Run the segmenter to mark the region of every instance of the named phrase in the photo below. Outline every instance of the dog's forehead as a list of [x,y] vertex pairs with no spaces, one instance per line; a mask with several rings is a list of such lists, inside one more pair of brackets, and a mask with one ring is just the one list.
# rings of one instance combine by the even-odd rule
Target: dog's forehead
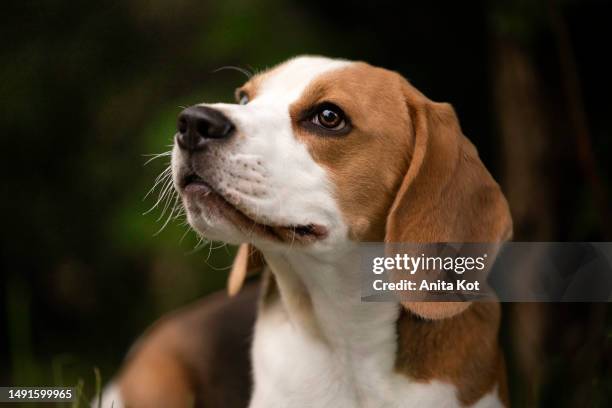
[[258,98],[281,98],[289,102],[297,100],[310,83],[320,76],[331,71],[343,68],[350,66],[353,62],[347,60],[326,58],[326,57],[303,56],[294,58],[264,73],[258,87]]

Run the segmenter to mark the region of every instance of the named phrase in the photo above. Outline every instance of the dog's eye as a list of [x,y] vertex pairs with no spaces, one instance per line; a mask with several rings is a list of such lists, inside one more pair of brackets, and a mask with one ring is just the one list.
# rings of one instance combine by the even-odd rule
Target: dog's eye
[[341,109],[334,105],[330,104],[326,104],[321,106],[311,118],[311,122],[317,125],[326,129],[336,131],[344,129],[346,126],[346,121],[345,116]]
[[239,104],[241,105],[245,105],[249,102],[249,98],[247,94],[243,92],[239,94]]

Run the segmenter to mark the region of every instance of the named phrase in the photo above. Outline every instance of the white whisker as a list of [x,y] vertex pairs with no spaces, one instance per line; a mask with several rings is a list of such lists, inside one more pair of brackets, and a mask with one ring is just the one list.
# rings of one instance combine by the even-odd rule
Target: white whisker
[[[172,198],[175,194],[174,186],[171,179],[164,188],[156,204],[156,207],[161,201],[165,201],[164,206],[161,213],[156,222],[159,222],[164,216],[171,202]],[[177,196],[178,199],[178,195]]]
[[174,212],[176,210],[179,199],[179,197],[180,196],[176,195],[174,203],[174,205],[167,219],[160,229],[153,235],[156,236],[163,231],[168,224],[171,220]]
[[149,158],[144,164],[144,166],[148,165],[151,162],[159,158],[170,156],[171,156],[172,152],[173,151],[167,151],[162,153],[156,154],[146,154],[142,156],[146,157],[150,157]]
[[156,179],[153,186],[146,194],[143,198],[143,201],[153,192],[160,183],[165,184],[170,177],[171,179],[171,168],[169,167],[161,173]]
[[248,70],[247,69],[235,66],[223,66],[211,72],[216,73],[223,70],[233,70],[241,73],[247,77],[249,80],[253,75],[253,73]]

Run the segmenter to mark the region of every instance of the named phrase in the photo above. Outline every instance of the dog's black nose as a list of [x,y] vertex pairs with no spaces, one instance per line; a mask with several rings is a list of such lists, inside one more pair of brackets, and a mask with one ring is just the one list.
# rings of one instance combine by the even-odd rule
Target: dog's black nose
[[233,132],[234,126],[230,120],[221,112],[212,108],[201,106],[193,106],[183,110],[179,115],[177,127],[178,129],[177,142],[179,146],[184,149],[193,151],[203,148],[208,140],[215,139],[224,139],[229,137]]

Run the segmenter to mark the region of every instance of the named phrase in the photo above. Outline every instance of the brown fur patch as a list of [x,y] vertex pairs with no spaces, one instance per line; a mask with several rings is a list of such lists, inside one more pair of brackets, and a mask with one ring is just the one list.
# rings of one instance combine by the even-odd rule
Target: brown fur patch
[[235,90],[235,98],[238,103],[240,100],[240,95],[245,93],[248,97],[250,101],[256,97],[261,84],[264,78],[268,74],[262,73],[252,77],[249,81],[248,81],[240,87]]
[[473,404],[498,384],[501,399],[507,404],[507,397],[503,357],[499,349],[497,336],[499,327],[500,308],[498,303],[474,303],[467,311],[449,319],[432,321],[423,319],[407,311],[403,311],[398,322],[398,353],[396,361],[396,370],[418,380],[426,381],[436,379],[453,383],[457,386],[459,400],[466,405]]
[[261,271],[266,264],[260,251],[256,249],[251,245],[243,242],[239,247],[233,262],[232,268],[228,277],[227,287],[229,297],[234,296],[239,292],[243,285],[245,280],[249,275],[253,275]]
[[[289,107],[295,134],[306,143],[314,159],[327,170],[336,188],[337,201],[348,225],[353,239],[360,241],[383,241],[385,233],[385,219],[404,172],[408,165],[413,144],[409,118],[400,85],[401,77],[396,73],[361,63],[356,63],[348,67],[332,71],[316,78],[304,92],[300,99]],[[308,132],[300,123],[302,113],[315,105],[324,101],[333,103],[340,107],[350,119],[352,131],[346,136],[322,136]]]
[[117,380],[126,407],[243,407],[247,405],[250,396],[251,380],[250,375],[251,371],[249,354],[258,293],[258,284],[248,283],[236,297],[228,298],[223,292],[211,295],[183,309],[167,315],[154,325],[134,346]]

